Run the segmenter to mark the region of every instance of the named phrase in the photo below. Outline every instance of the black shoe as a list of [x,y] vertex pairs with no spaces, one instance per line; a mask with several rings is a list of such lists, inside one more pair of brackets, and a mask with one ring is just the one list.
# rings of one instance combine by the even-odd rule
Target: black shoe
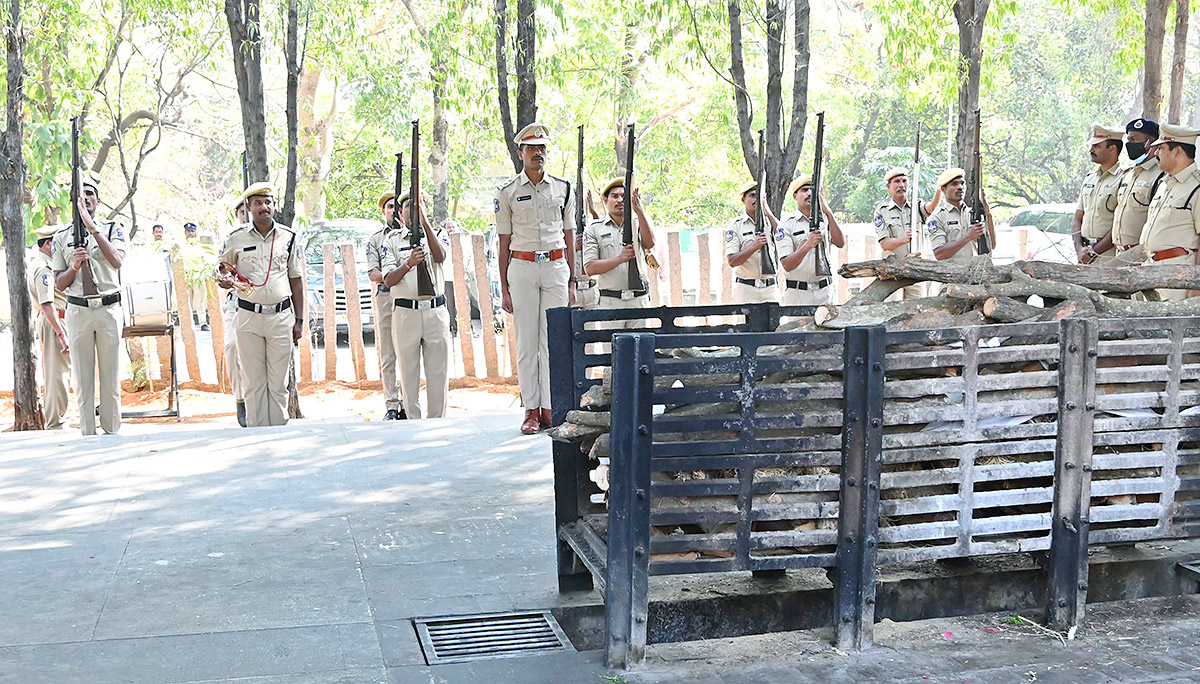
[[405,420],[409,419],[403,406],[398,410],[397,419],[400,420]]
[[209,324],[205,323],[200,326],[200,330],[203,331],[210,331],[210,327]]
[[387,410],[383,419],[385,421],[399,420],[398,411],[394,409]]
[[238,424],[242,427],[247,427],[246,410],[245,402],[240,401],[236,403],[236,412]]

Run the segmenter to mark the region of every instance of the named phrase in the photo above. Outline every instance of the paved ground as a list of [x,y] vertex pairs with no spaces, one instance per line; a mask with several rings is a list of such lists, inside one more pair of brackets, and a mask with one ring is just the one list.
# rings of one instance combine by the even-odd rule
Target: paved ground
[[288,427],[246,430],[213,427],[168,429],[128,423],[121,436],[84,438],[66,433],[0,435],[0,683],[224,682],[255,684],[463,683],[734,682],[1200,682],[1200,656],[1192,647],[1200,627],[1200,608],[1193,599],[1093,608],[1088,630],[1068,646],[1030,626],[1011,624],[1000,616],[879,626],[877,650],[848,656],[828,647],[828,634],[812,632],[652,647],[646,664],[632,673],[607,673],[596,651],[455,665],[425,666],[410,617],[550,607],[562,600],[555,593],[549,439],[517,434],[518,412],[505,411],[421,423],[377,424],[299,421]]

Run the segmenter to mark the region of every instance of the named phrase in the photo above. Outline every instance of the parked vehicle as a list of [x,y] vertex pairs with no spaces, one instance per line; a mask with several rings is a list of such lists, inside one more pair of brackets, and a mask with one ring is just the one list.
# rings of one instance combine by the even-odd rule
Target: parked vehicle
[[[372,298],[373,285],[368,281],[367,272],[366,246],[370,235],[381,227],[377,221],[362,219],[316,220],[303,236],[305,265],[308,295],[308,313],[310,329],[318,343],[324,339],[325,310],[324,245],[329,244],[339,245],[349,243],[354,245],[355,265],[358,282],[358,297],[364,334],[374,334],[374,316]],[[335,261],[334,278],[335,285],[334,318],[338,335],[348,333],[347,302],[340,249],[335,249]]]
[[[1071,203],[1030,205],[1019,210],[1008,224],[997,227],[997,247],[992,261],[998,264],[1009,263],[1019,260],[1034,260],[1073,264],[1078,262],[1071,234],[1071,225],[1077,206]],[[1020,243],[1018,229],[1025,229],[1027,236],[1024,254],[1017,254]]]

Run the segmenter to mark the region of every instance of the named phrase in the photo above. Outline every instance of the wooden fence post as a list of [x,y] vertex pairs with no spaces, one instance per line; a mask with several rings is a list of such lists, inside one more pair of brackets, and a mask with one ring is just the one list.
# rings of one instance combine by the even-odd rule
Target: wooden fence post
[[214,354],[218,388],[223,392],[230,390],[230,381],[228,370],[225,366],[224,344],[226,332],[222,315],[218,290],[215,281],[209,279],[206,284],[207,290],[206,308],[210,325],[211,337],[211,343]]
[[683,306],[682,262],[680,231],[675,230],[667,233],[668,243],[668,254],[670,286],[670,306]]
[[707,305],[711,303],[711,275],[712,263],[710,249],[709,232],[705,230],[696,234],[696,239],[699,261],[699,280],[697,298],[697,305]]
[[348,337],[355,374],[355,379],[360,382],[366,380],[365,346],[363,337],[360,292],[355,262],[354,245],[348,243],[340,245],[345,297],[347,305],[348,329]]
[[[469,290],[466,278],[462,233],[456,233],[451,236],[451,256],[453,264],[454,291],[456,307],[456,316],[458,320],[459,341],[465,376],[476,377],[472,320],[469,299]],[[480,302],[481,309],[484,304]]]
[[330,243],[323,245],[324,286],[324,316],[325,376],[326,381],[336,380],[337,361],[336,352],[336,333],[335,310],[336,289],[334,265],[334,245]]
[[[488,268],[488,263],[486,257],[486,238],[483,234],[478,233],[471,235],[474,260],[474,267],[481,314],[481,336],[483,341],[486,375],[490,378],[495,378],[500,376],[498,369],[497,342],[494,324]],[[511,318],[506,322],[509,326],[513,325]]]
[[306,314],[303,319],[302,326],[302,336],[299,342],[300,350],[300,381],[310,383],[313,381],[312,363],[313,361],[313,349],[310,326],[310,316],[306,309]]
[[201,382],[201,376],[196,347],[196,341],[189,298],[189,292],[181,261],[172,258],[172,269],[176,300],[180,322],[180,332],[184,348],[189,380],[196,382]]

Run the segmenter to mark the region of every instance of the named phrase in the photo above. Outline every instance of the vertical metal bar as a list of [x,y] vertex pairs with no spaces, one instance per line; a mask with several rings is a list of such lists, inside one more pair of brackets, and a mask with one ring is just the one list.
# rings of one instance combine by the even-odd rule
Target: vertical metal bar
[[652,403],[654,360],[654,335],[649,333],[621,333],[613,337],[613,384],[607,568],[606,595],[606,661],[609,667],[624,668],[640,662],[644,657],[647,637],[650,511],[650,477],[652,430]]
[[[555,531],[559,592],[590,590],[593,584],[591,575],[571,547],[556,534],[563,526],[576,522],[581,518],[582,502],[581,497],[580,464],[586,457],[576,444],[556,442],[552,444],[555,500]],[[571,310],[565,306],[547,310],[548,329],[556,332],[548,340],[551,386],[552,422],[557,425],[564,421],[567,411],[579,406],[578,395],[574,388],[574,366],[572,336],[567,332],[571,330]]]
[[1087,561],[1097,345],[1097,329],[1094,319],[1070,318],[1060,324],[1059,382],[1058,389],[1058,429],[1055,452],[1055,474],[1046,619],[1052,629],[1065,632],[1083,620],[1088,577]]
[[848,328],[845,332],[843,352],[844,366],[844,398],[841,482],[837,554],[837,582],[834,611],[837,647],[843,650],[858,650],[870,647],[873,640],[875,592],[875,564],[878,543],[879,491],[882,464],[883,404],[885,361],[885,332],[882,326]]

